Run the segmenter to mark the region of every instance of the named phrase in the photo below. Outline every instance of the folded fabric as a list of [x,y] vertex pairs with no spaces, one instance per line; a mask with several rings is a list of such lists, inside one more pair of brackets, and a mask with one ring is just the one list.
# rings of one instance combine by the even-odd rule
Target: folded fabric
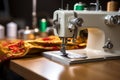
[[23,40],[4,40],[6,41],[1,41],[0,46],[0,61],[2,61],[10,58],[21,57],[27,54],[29,48],[28,48],[23,44],[25,44]]
[[[23,57],[28,54],[39,53],[44,52],[42,51],[56,50],[60,50],[62,41],[61,40],[58,36],[47,36],[49,37],[40,38],[33,40],[24,40],[26,41],[22,40],[8,40],[0,41],[0,62],[1,62],[8,59],[17,58]],[[66,49],[77,49],[85,47],[85,45],[83,42],[81,46],[81,43],[75,44],[74,44],[70,42],[68,42],[68,46],[67,44]]]

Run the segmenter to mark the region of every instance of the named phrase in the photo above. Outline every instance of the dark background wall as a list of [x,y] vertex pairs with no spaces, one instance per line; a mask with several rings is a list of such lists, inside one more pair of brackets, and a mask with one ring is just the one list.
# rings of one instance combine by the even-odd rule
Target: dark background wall
[[[17,18],[24,19],[26,23],[26,25],[27,25],[31,26],[32,24],[32,0],[10,0],[10,10],[11,8],[10,13],[13,18]],[[52,18],[53,12],[53,11],[57,10],[60,6],[60,0],[37,0],[37,16],[38,20],[43,17],[46,18]]]
[[[61,5],[63,8],[64,10],[66,6],[68,3],[69,5],[69,9],[73,9],[74,4],[78,2],[82,2],[86,4],[87,6],[91,6],[88,4],[96,2],[96,0],[41,0],[37,0],[37,16],[38,20],[42,18],[43,17],[48,18],[52,18],[53,14],[54,11],[60,8],[61,8]],[[32,24],[32,0],[8,0],[9,8],[9,16],[14,20],[20,20],[26,23],[23,24],[31,26]],[[107,6],[107,2],[111,0],[99,0],[103,10],[106,10]],[[120,4],[120,0],[116,0],[114,1],[118,1],[119,5]],[[62,5],[61,2],[63,1],[63,6]],[[119,6],[120,8],[120,5]]]

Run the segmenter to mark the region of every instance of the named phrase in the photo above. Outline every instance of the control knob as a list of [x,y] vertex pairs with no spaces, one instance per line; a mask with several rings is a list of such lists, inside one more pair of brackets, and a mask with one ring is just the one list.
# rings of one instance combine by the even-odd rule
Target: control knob
[[120,25],[120,15],[107,15],[105,18],[105,24],[110,25]]

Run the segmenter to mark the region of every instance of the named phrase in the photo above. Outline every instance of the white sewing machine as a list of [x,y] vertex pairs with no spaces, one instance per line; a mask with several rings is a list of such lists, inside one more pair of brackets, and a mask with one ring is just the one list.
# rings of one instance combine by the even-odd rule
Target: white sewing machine
[[[65,64],[70,64],[81,63],[86,62],[103,60],[110,59],[116,59],[120,58],[120,21],[120,12],[115,12],[97,11],[83,11],[65,10],[58,10],[54,12],[54,18],[53,18],[55,22],[54,23],[56,29],[58,34],[58,36],[62,38],[63,42],[62,46],[61,51],[53,51],[43,52],[44,56],[55,61]],[[84,49],[66,50],[65,49],[65,45],[67,42],[67,38],[71,37],[74,39],[77,37],[78,33],[81,29],[86,29],[88,30],[88,34],[87,47]]]

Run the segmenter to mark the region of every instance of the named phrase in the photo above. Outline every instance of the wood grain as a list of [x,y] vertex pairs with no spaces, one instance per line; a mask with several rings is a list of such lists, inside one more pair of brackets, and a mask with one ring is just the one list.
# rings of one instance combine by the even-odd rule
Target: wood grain
[[57,63],[45,58],[40,56],[41,57],[25,58],[21,59],[11,60],[10,65],[10,67],[13,71],[22,76],[26,79],[29,80],[47,80],[45,79],[52,80],[120,80],[120,59],[116,60],[110,60],[98,62],[93,62],[80,64],[72,65],[73,66],[68,66]]

